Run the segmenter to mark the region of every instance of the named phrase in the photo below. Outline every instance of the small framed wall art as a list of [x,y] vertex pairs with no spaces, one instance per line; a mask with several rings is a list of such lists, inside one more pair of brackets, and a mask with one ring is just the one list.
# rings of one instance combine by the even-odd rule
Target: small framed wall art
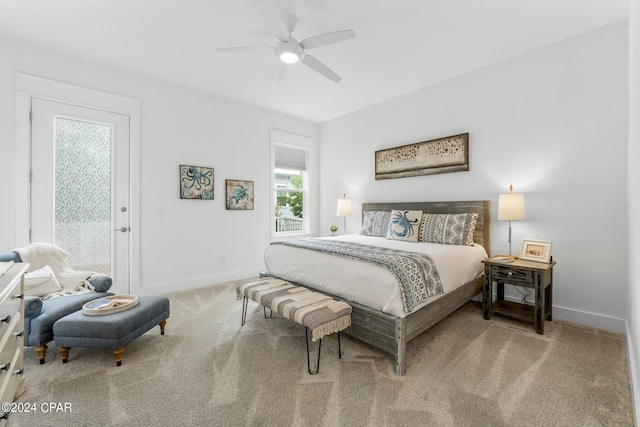
[[523,242],[521,251],[520,258],[521,259],[540,262],[549,263],[551,258],[551,250],[552,242],[550,241],[534,240],[524,239]]
[[226,210],[254,210],[254,185],[253,181],[239,180],[226,180]]
[[199,199],[214,200],[214,169],[212,168],[186,165],[180,165],[180,199]]

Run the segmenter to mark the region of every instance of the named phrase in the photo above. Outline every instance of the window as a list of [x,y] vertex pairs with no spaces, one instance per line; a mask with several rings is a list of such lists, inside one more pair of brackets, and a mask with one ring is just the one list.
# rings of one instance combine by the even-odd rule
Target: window
[[276,205],[275,209],[276,221],[276,233],[287,232],[302,232],[304,228],[304,191],[303,187],[304,177],[304,172],[280,169],[276,168],[275,172],[276,192]]
[[[310,149],[305,146],[292,144],[292,137],[296,135],[287,135],[291,138],[275,138],[274,134],[282,136],[281,132],[272,131],[273,165],[273,213],[274,235],[280,235],[309,233],[310,228],[308,215],[309,211],[309,187],[310,175],[308,169]],[[287,141],[282,143],[283,139]]]

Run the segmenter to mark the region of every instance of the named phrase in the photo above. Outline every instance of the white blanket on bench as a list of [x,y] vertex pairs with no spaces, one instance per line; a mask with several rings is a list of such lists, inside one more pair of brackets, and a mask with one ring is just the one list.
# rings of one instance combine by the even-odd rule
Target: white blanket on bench
[[48,265],[53,271],[62,289],[61,291],[48,294],[47,298],[58,296],[73,294],[82,294],[96,291],[87,280],[90,277],[102,274],[90,271],[78,271],[74,270],[66,263],[69,255],[65,250],[51,243],[33,243],[25,247],[14,249],[20,256],[22,261],[30,264],[28,272],[39,270]]

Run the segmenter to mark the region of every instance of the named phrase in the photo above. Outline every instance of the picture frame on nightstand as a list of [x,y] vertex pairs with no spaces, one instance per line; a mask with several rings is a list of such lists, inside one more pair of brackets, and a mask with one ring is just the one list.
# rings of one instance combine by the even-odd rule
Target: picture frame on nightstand
[[520,260],[521,259],[538,262],[549,263],[551,259],[551,251],[552,243],[551,241],[524,239],[522,245],[520,256]]

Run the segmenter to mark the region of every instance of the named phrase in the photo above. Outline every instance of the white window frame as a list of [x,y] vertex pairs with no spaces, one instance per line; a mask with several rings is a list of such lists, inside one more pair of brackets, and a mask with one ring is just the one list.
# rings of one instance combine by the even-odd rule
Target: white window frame
[[[278,239],[290,237],[298,237],[312,234],[312,222],[313,203],[311,191],[313,184],[312,182],[315,176],[313,172],[314,168],[313,156],[314,152],[314,144],[312,138],[272,129],[270,132],[271,154],[271,189],[270,193],[271,207],[270,211],[271,225],[271,234],[273,239]],[[276,232],[276,218],[275,214],[276,202],[276,191],[284,189],[276,189],[275,172],[275,152],[277,146],[293,149],[305,151],[305,170],[303,173],[303,209],[302,213],[303,221],[303,231],[281,232]],[[296,192],[301,190],[293,189]]]

